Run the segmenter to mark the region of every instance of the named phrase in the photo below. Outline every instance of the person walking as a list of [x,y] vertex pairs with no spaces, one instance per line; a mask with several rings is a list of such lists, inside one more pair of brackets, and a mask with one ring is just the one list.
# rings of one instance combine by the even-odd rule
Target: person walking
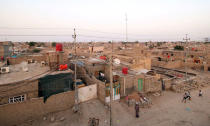
[[182,102],[186,103],[187,95],[186,91],[185,94],[183,96]]
[[139,118],[139,105],[136,101],[135,108],[136,114],[136,118]]
[[125,98],[126,102],[129,108],[129,100],[130,100],[128,96],[128,94]]
[[202,91],[200,89],[199,91],[199,97],[202,97],[203,95]]
[[191,96],[189,90],[187,93],[187,97],[190,101],[191,100]]

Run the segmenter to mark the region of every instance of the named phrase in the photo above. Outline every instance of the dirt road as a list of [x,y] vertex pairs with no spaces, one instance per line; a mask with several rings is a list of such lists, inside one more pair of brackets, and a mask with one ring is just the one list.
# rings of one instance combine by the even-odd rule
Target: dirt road
[[[187,103],[183,103],[181,102],[183,94],[178,93],[174,93],[170,91],[164,92],[162,96],[155,97],[153,100],[153,106],[150,108],[140,109],[140,118],[135,118],[134,107],[128,107],[125,103],[119,102],[114,102],[112,111],[113,116],[112,120],[113,122],[113,126],[210,126],[210,87],[209,87],[202,90],[204,95],[202,98],[198,96],[198,90],[190,92],[192,96],[192,101],[187,101]],[[73,114],[71,109],[51,114],[45,116],[35,120],[21,124],[21,126],[26,126],[30,125],[35,126],[47,126],[45,125],[52,126],[87,126],[88,121],[89,117],[94,117],[100,119],[100,126],[109,126],[109,112],[107,108],[97,100],[92,100],[85,103],[82,103],[80,107],[82,112],[79,114]]]

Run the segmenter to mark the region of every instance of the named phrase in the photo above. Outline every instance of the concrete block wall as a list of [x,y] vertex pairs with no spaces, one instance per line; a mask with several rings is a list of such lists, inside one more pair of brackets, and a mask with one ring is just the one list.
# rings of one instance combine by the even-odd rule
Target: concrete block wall
[[0,105],[5,104],[9,103],[8,102],[9,97],[15,97],[13,96],[24,95],[25,93],[27,100],[33,98],[37,98],[38,96],[38,80],[33,80],[31,81],[24,81],[10,84],[0,85]]
[[165,79],[163,80],[164,82],[166,91],[167,90],[171,88],[171,86],[172,80],[170,79]]
[[61,93],[51,96],[46,102],[46,103],[43,102],[43,98],[35,98],[24,102],[11,104],[3,105],[0,106],[0,126],[9,126],[18,124],[26,120],[37,118],[46,114],[71,108],[74,104],[74,91],[69,91],[67,92]]
[[[124,96],[130,93],[131,90],[133,90],[135,85],[134,82],[135,79],[134,76],[126,75],[125,76],[121,76],[119,79],[120,87],[120,92],[121,96]],[[125,94],[124,92],[125,89]]]
[[93,75],[92,80],[93,80],[96,85],[97,83],[97,96],[100,101],[104,104],[106,104],[105,101],[106,94],[105,93],[105,83],[101,81],[97,80]]
[[153,77],[147,77],[143,80],[145,81],[144,84],[145,82],[144,87],[144,91],[145,93],[154,92],[161,91],[162,90],[162,86],[161,81],[159,81]]

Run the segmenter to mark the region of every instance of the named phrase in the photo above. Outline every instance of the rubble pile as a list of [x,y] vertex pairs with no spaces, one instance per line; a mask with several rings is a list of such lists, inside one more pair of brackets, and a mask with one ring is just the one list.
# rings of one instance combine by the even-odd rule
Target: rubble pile
[[210,79],[208,80],[199,80],[199,77],[198,79],[189,81],[190,82],[181,83],[177,84],[173,84],[172,86],[172,90],[176,92],[181,93],[187,91],[193,90],[200,89],[209,85],[210,83]]

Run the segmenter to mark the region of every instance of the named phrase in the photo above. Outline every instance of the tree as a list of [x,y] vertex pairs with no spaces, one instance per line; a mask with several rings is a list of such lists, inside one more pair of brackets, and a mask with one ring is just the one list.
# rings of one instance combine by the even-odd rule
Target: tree
[[155,47],[152,45],[150,45],[149,48],[152,49]]
[[34,46],[38,43],[34,42],[30,42],[27,44],[31,47],[32,46]]
[[161,42],[157,42],[157,45],[158,47],[162,45],[162,43]]
[[56,42],[52,42],[52,47],[55,47],[56,46]]
[[38,49],[33,49],[34,54],[35,53],[38,53],[42,50]]
[[146,41],[145,43],[146,47],[148,44]]
[[184,50],[184,47],[179,45],[176,45],[174,48],[174,50]]

